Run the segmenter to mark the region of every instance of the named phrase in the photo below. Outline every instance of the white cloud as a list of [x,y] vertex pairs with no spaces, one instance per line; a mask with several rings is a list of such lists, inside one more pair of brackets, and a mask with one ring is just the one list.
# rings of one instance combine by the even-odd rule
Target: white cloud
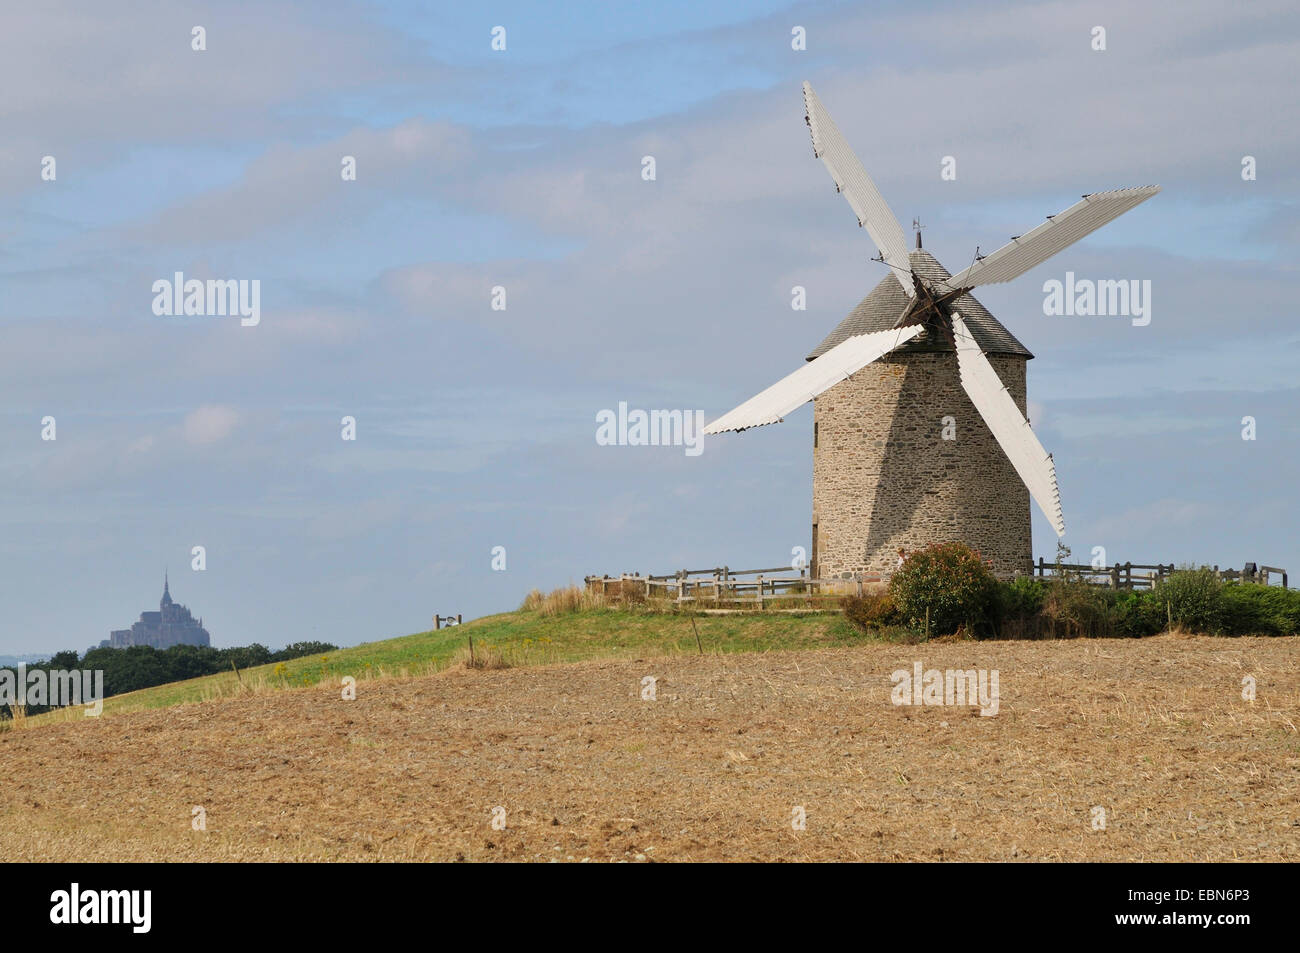
[[212,404],[204,404],[185,417],[182,427],[183,436],[190,443],[196,445],[209,445],[223,440],[231,434],[239,420],[239,413],[229,406]]

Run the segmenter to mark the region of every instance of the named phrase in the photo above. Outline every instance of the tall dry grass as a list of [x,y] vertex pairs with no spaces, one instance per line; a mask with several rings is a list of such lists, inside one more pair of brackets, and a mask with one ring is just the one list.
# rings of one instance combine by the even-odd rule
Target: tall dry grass
[[570,586],[555,589],[545,595],[537,588],[528,593],[520,607],[523,611],[535,611],[545,617],[553,617],[606,606],[606,600],[598,594],[582,587]]
[[25,705],[10,704],[10,713],[11,717],[0,722],[0,731],[6,731],[11,730],[15,731],[22,730],[26,725],[27,720],[26,709]]
[[453,664],[457,664],[467,669],[488,671],[509,669],[515,667],[517,661],[495,647],[487,645],[476,645],[472,653],[467,647],[457,652]]

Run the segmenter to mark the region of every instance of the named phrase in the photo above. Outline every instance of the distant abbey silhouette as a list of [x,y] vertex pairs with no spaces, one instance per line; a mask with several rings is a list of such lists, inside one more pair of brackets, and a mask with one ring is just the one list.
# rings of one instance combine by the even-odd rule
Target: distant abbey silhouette
[[210,634],[203,628],[202,619],[195,620],[188,608],[173,601],[170,595],[168,579],[165,572],[164,586],[159,611],[146,611],[141,613],[139,620],[128,629],[111,631],[110,639],[101,642],[101,647],[123,648],[141,645],[162,648],[182,644],[200,646],[210,646]]

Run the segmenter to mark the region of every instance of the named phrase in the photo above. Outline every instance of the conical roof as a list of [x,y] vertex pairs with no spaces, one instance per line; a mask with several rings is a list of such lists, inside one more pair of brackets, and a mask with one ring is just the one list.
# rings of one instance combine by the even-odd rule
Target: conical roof
[[[891,271],[821,343],[806,359],[811,361],[851,336],[893,328],[910,300],[895,274]],[[986,353],[1018,356],[1030,359],[1034,356],[969,292],[951,302],[952,310],[957,311],[976,341]],[[936,281],[950,277],[950,273],[925,249],[915,249],[910,252],[911,267],[921,277]],[[923,334],[899,348],[900,352],[943,349],[950,349],[946,342],[936,343],[929,334]]]

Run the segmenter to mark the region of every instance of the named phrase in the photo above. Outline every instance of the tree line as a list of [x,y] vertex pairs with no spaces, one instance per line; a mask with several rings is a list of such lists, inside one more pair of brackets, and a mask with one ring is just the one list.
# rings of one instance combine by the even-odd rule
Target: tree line
[[[119,648],[96,647],[79,656],[75,649],[56,652],[48,661],[26,667],[27,672],[42,670],[47,672],[79,670],[103,671],[105,697],[230,670],[232,665],[239,670],[266,664],[286,661],[305,656],[337,651],[338,647],[326,642],[304,641],[291,644],[276,652],[258,643],[243,647],[217,648],[209,646],[175,645],[162,650],[147,646]],[[49,705],[27,705],[26,714],[35,714],[49,710]],[[12,718],[10,706],[4,703],[0,708],[0,718]],[[0,668],[14,672],[12,685],[17,683],[17,669],[11,665]]]

